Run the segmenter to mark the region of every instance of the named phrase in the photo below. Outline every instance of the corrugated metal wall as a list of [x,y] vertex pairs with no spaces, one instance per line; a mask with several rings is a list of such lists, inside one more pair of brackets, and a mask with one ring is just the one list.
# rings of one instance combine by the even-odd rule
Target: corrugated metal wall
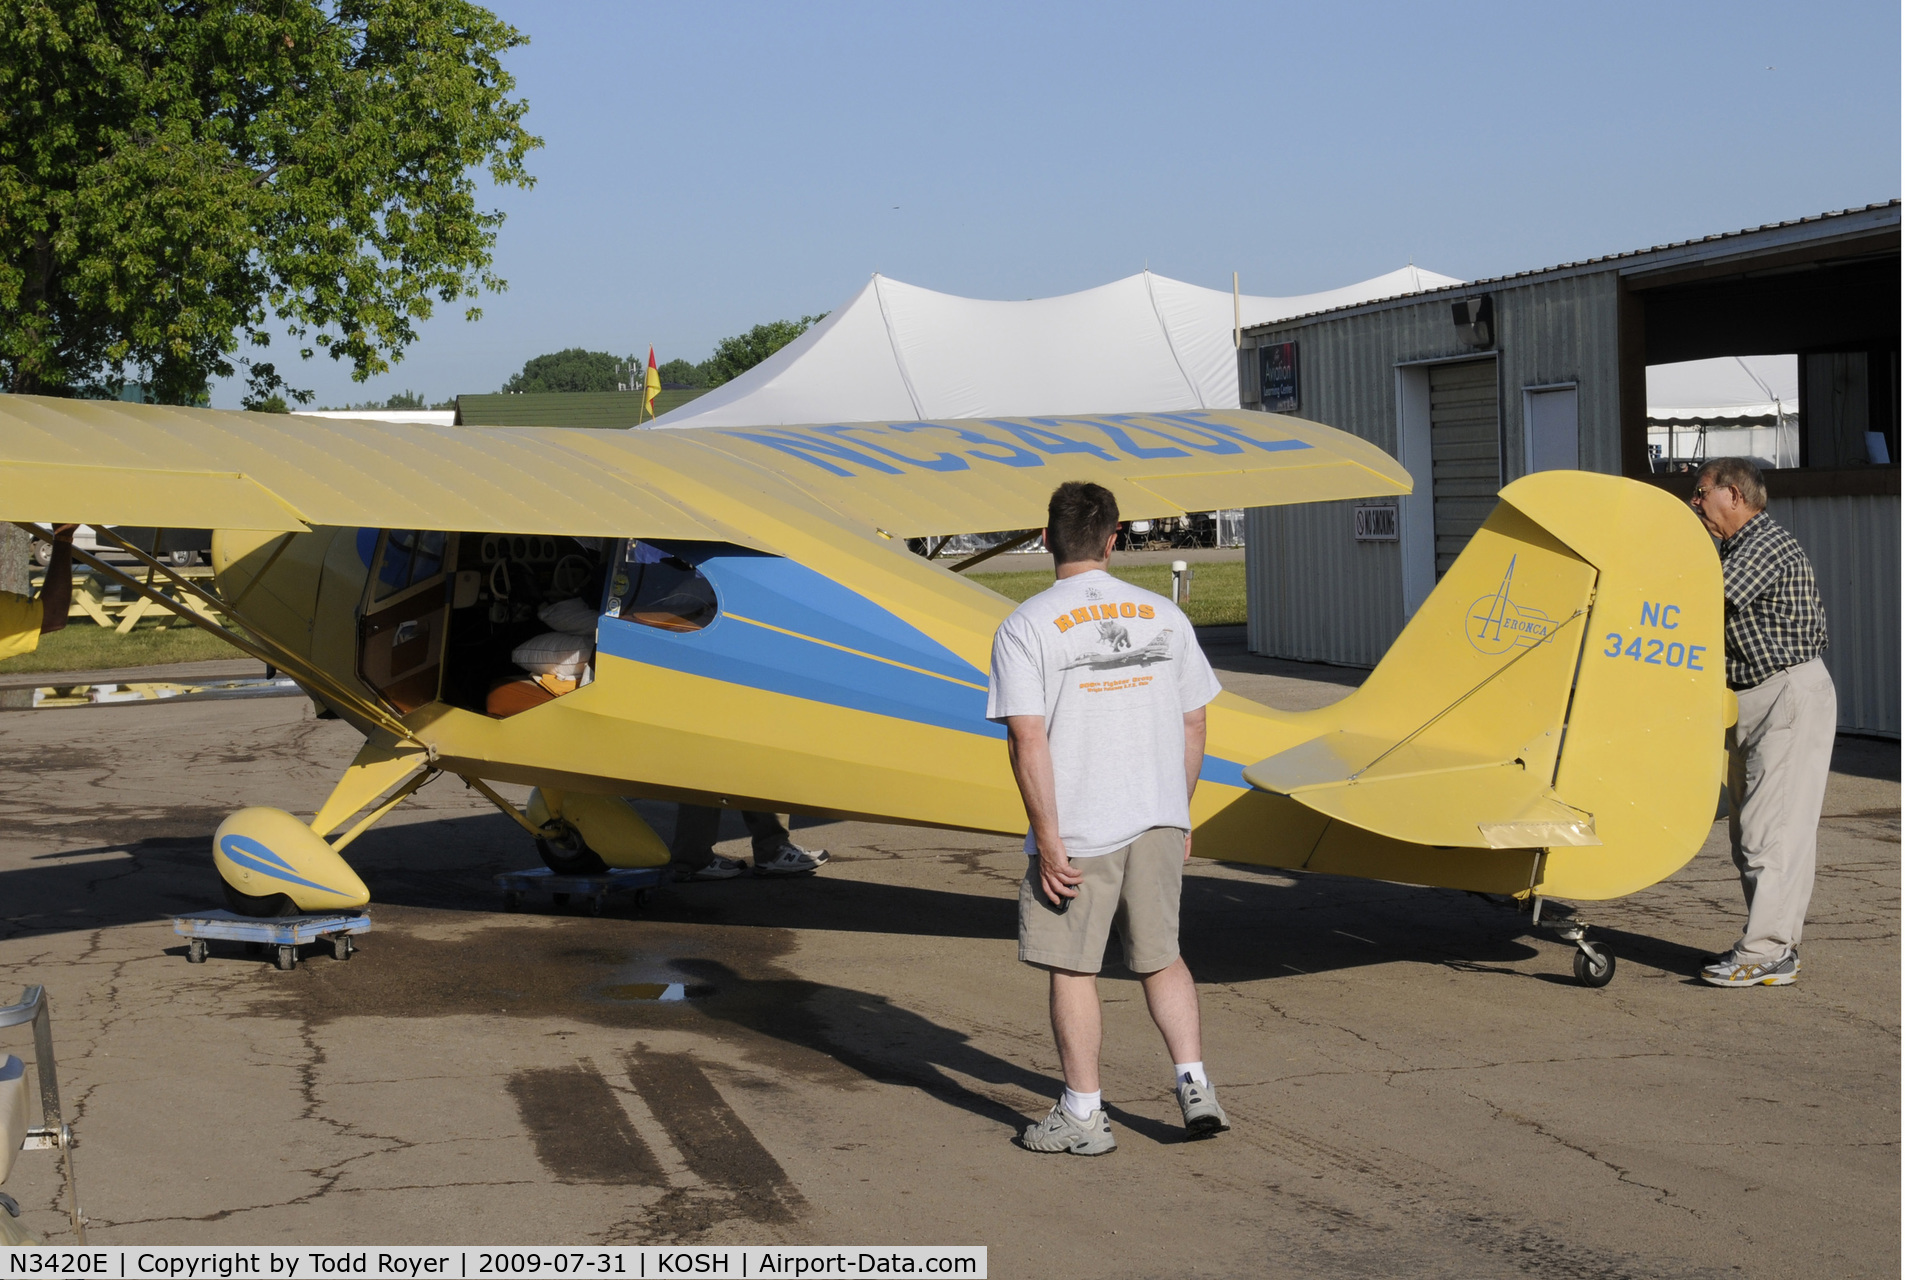
[[[1376,664],[1404,625],[1399,545],[1355,542],[1351,502],[1250,510],[1247,514],[1249,648],[1270,656],[1362,666]],[[1899,497],[1872,497],[1775,499],[1771,510],[1807,546],[1829,616],[1831,647],[1827,657],[1839,695],[1839,724],[1844,731],[1899,736]],[[1605,271],[1494,290],[1503,480],[1516,479],[1525,464],[1523,388],[1564,383],[1578,386],[1579,454],[1583,468],[1617,474],[1619,454],[1618,276]],[[1396,365],[1482,356],[1459,340],[1451,320],[1451,294],[1366,313],[1299,323],[1253,334],[1254,342],[1299,341],[1301,416],[1341,428],[1398,454]],[[1257,350],[1243,355],[1243,390],[1257,364]]]
[[[1366,666],[1376,662],[1404,623],[1398,544],[1354,542],[1351,503],[1340,502],[1248,510],[1247,515],[1249,646],[1253,652],[1302,660]],[[1404,318],[1407,310],[1429,311],[1426,327],[1442,326],[1449,343],[1453,334],[1450,310],[1436,304],[1294,327],[1261,342],[1300,336],[1301,417],[1339,427],[1391,452],[1398,450],[1393,366],[1416,327]]]
[[1838,693],[1838,723],[1842,731],[1897,737],[1900,733],[1900,497],[1893,496],[1772,499],[1767,509],[1806,546],[1828,619],[1830,648],[1826,656]]
[[[1618,282],[1613,272],[1597,273],[1495,290],[1495,349],[1489,354],[1464,344],[1452,323],[1451,296],[1263,330],[1253,340],[1262,345],[1290,339],[1299,341],[1301,416],[1351,432],[1398,455],[1395,367],[1404,363],[1495,355],[1498,363],[1503,479],[1515,479],[1524,461],[1522,389],[1534,385],[1576,382],[1582,466],[1616,472],[1619,453],[1616,324]],[[1405,623],[1399,545],[1355,542],[1350,502],[1247,512],[1249,646],[1256,653],[1309,661],[1369,666],[1378,661]],[[1243,352],[1243,404],[1257,365],[1257,350]]]
[[[1251,652],[1352,666],[1373,666],[1403,624],[1398,545],[1354,542],[1351,502],[1248,509],[1247,513],[1249,642]],[[1310,572],[1309,565],[1338,567]],[[1287,555],[1273,553],[1284,546]],[[1267,549],[1255,555],[1256,545]]]

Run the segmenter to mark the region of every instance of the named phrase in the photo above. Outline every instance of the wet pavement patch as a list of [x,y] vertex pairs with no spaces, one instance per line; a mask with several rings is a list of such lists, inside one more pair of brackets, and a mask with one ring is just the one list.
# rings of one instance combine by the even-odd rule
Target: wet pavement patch
[[723,1189],[732,1195],[736,1212],[759,1223],[791,1222],[804,1202],[780,1165],[721,1096],[692,1054],[656,1054],[636,1045],[628,1054],[629,1078],[693,1174],[710,1188]]
[[[350,964],[302,967],[297,981],[264,984],[261,1011],[323,1023],[346,1017],[434,1017],[468,1015],[574,1019],[595,1025],[645,1027],[732,993],[759,1004],[754,979],[791,978],[774,963],[793,946],[790,932],[770,929],[716,929],[690,925],[584,917],[537,924],[514,919],[494,925],[489,917],[394,906],[381,908],[381,932],[369,938]],[[727,972],[748,975],[743,982],[721,982],[705,966],[724,954]]]
[[561,1182],[667,1187],[664,1170],[632,1124],[610,1084],[584,1059],[573,1066],[524,1070],[509,1077],[505,1084],[519,1111],[540,1163]]
[[648,1001],[671,1002],[702,998],[713,994],[715,988],[709,985],[678,982],[645,982],[616,984],[600,988],[598,993],[605,998],[620,1001]]

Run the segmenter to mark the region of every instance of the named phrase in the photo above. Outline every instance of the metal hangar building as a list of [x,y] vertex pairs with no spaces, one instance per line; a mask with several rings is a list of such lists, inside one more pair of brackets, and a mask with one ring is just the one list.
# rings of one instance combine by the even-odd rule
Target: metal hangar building
[[1353,432],[1395,455],[1414,477],[1414,492],[1397,500],[1260,509],[1247,512],[1248,645],[1256,654],[1353,666],[1375,664],[1489,512],[1502,485],[1534,470],[1570,467],[1633,476],[1684,497],[1695,483],[1687,461],[1658,456],[1648,437],[1647,366],[1731,356],[1797,356],[1800,414],[1775,425],[1798,435],[1781,455],[1801,464],[1767,471],[1771,512],[1808,548],[1827,612],[1842,731],[1899,737],[1900,204],[1890,202],[1351,306],[1248,328],[1240,334],[1239,377],[1242,407],[1294,414]]

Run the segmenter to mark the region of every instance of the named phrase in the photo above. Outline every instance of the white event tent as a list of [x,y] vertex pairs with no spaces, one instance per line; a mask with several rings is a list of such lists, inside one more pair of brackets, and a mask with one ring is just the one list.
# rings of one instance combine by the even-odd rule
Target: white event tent
[[1797,357],[1788,355],[1713,358],[1646,367],[1648,415],[1650,421],[1667,422],[1773,416],[1778,412],[1791,417],[1799,412]]
[[1648,444],[1660,457],[1679,464],[1714,457],[1744,456],[1770,467],[1793,467],[1799,465],[1799,398],[1797,357],[1789,354],[1716,358],[1647,366]]
[[[1057,297],[1019,301],[980,300],[939,293],[875,274],[859,293],[782,350],[745,374],[646,425],[670,428],[1239,408],[1233,345],[1234,295],[1143,272],[1103,286]],[[1298,297],[1240,297],[1242,325],[1251,325],[1459,283],[1412,266],[1342,288]]]

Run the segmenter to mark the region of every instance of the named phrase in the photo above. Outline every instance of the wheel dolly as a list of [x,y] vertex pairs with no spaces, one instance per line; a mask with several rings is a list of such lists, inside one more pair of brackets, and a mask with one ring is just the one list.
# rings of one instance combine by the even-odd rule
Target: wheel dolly
[[247,917],[223,908],[183,914],[174,918],[173,927],[176,934],[188,938],[187,962],[205,963],[209,939],[246,942],[249,952],[268,947],[275,948],[276,966],[283,971],[293,970],[299,962],[299,946],[318,941],[329,943],[335,960],[346,961],[356,948],[352,936],[370,931],[372,915],[364,910],[311,913],[280,917]]
[[647,904],[650,890],[671,879],[671,867],[621,868],[597,874],[563,875],[545,867],[496,874],[494,884],[502,892],[505,911],[520,911],[528,893],[547,893],[554,905],[567,905],[577,894],[582,900],[588,915],[597,916],[602,912],[606,895],[632,891],[635,912],[643,910]]
[[[25,1127],[26,1105],[23,1076],[6,1071],[9,1055],[0,1054],[0,1103],[13,1091],[17,1099],[12,1108],[0,1104],[0,1131],[9,1139],[19,1141],[21,1150],[60,1150],[71,1218],[76,1244],[86,1245],[85,1220],[78,1195],[73,1152],[79,1141],[62,1115],[50,1025],[49,1005],[42,985],[26,986],[18,1003],[0,1007],[0,1029],[29,1024],[33,1027],[36,1071],[44,1121],[39,1127]],[[17,1208],[8,1197],[0,1196],[0,1217],[17,1217]],[[0,1152],[0,1178],[9,1169],[12,1152]]]

